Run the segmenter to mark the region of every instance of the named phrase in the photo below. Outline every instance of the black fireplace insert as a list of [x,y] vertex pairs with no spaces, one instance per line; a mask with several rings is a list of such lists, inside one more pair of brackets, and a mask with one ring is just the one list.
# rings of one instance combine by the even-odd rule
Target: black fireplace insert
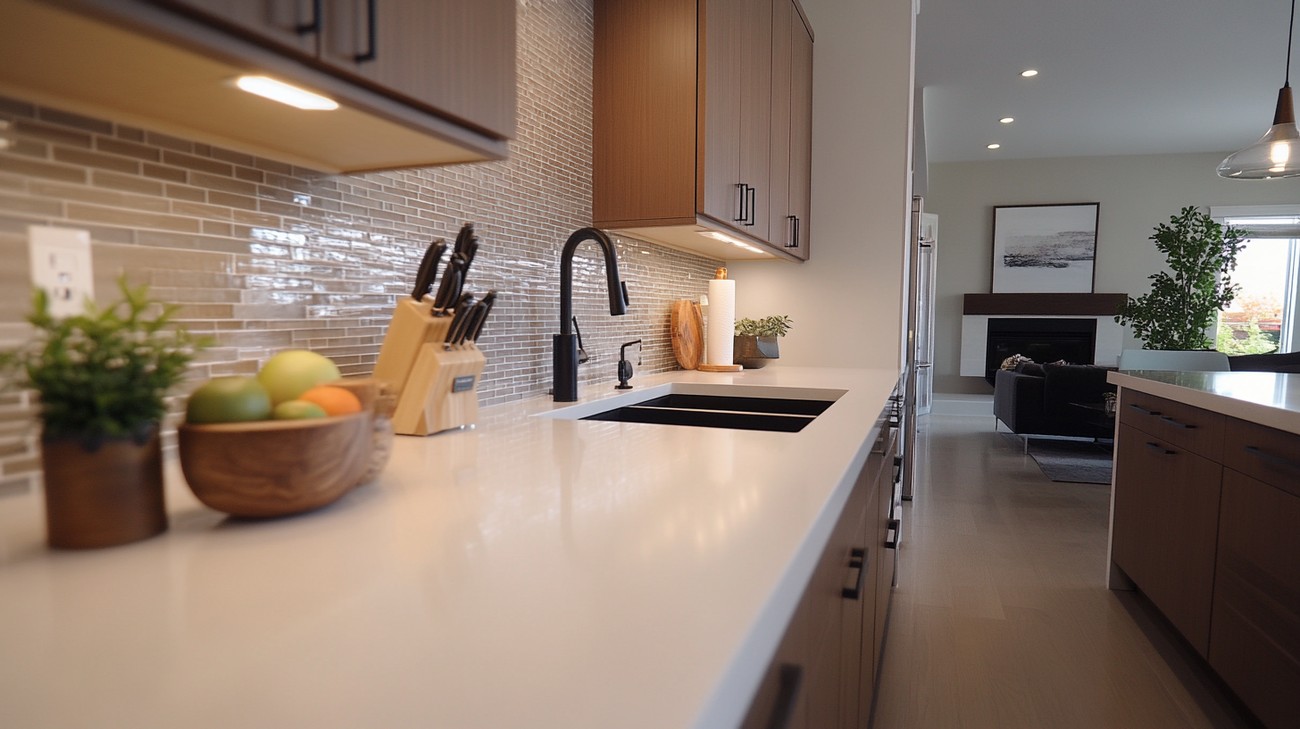
[[989,318],[988,323],[986,358],[986,380],[992,385],[996,372],[1006,358],[1018,353],[1041,364],[1063,360],[1071,364],[1093,364],[1097,322],[1095,318],[1051,318],[1028,317],[1024,318]]

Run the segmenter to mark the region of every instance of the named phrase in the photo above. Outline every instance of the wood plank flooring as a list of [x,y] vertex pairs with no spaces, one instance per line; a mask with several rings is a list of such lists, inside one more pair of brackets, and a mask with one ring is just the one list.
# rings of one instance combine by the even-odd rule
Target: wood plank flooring
[[1109,486],[1050,482],[1012,436],[994,431],[993,417],[923,416],[914,501],[904,503],[904,538],[874,722],[875,729],[1237,729],[1254,725],[1237,713],[1213,679],[1195,662],[1192,650],[1178,641],[1135,594],[1109,591],[1105,586]]

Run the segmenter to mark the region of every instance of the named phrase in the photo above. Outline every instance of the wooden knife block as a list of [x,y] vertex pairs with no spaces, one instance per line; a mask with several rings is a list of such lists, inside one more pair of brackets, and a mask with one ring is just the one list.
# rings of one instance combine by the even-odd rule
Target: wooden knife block
[[403,297],[396,307],[375,366],[374,378],[386,381],[396,393],[397,405],[392,418],[394,433],[421,436],[476,423],[478,411],[477,385],[487,360],[474,343],[448,347],[443,343],[453,317],[433,317],[428,303]]

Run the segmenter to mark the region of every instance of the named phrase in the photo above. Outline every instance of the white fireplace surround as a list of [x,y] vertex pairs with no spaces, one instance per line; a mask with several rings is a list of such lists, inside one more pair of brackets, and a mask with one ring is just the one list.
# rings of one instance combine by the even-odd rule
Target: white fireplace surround
[[962,316],[962,331],[959,375],[964,376],[986,377],[988,319],[1079,319],[1096,321],[1096,332],[1093,356],[1095,365],[1116,366],[1122,348],[1124,327],[1114,321],[1114,316],[1073,316],[1057,314],[1028,315],[1004,314],[975,315],[970,314]]

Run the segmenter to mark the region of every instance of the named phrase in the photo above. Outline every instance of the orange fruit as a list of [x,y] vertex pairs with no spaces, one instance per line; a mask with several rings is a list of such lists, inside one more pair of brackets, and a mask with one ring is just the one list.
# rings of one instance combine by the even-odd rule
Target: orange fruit
[[342,387],[327,385],[321,385],[312,388],[299,395],[297,399],[313,403],[319,406],[330,416],[344,415],[360,412],[362,408],[361,403],[357,396],[350,391]]

